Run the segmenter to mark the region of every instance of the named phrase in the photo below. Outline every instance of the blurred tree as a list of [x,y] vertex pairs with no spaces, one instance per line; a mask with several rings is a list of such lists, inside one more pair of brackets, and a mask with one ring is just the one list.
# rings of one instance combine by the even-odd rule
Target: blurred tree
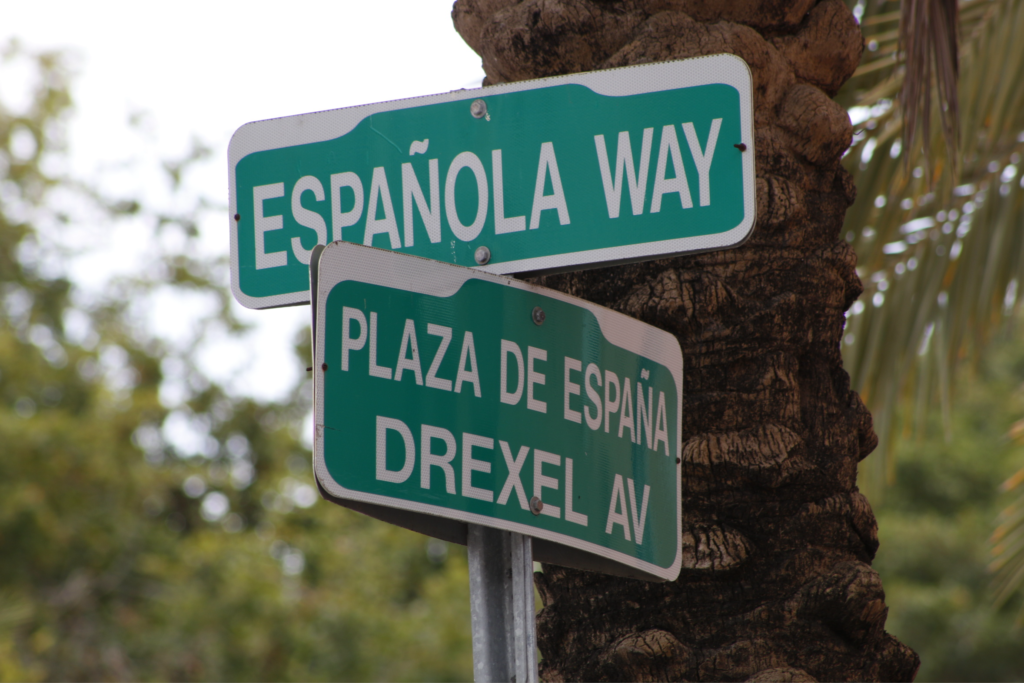
[[887,490],[884,503],[876,507],[881,545],[874,564],[885,582],[890,613],[887,627],[920,654],[922,663],[917,681],[1019,681],[1024,675],[1024,634],[1014,619],[1024,601],[1018,593],[1001,606],[992,604],[991,579],[986,567],[994,518],[1005,501],[994,495],[997,486],[1024,461],[1024,447],[1007,438],[1005,427],[1024,411],[1024,341],[1021,331],[992,345],[975,373],[962,367],[956,404],[950,414],[952,439],[945,439],[945,417],[933,413],[922,427],[923,438],[899,440],[894,446],[895,480]]
[[[1024,486],[1024,465],[999,485],[1003,492],[1012,492],[1012,497],[1008,505],[1001,510],[997,518],[998,524],[991,537],[993,559],[988,568],[995,574],[994,587],[997,606],[1021,597],[1024,593],[1021,589],[1024,584]],[[1009,436],[1014,443],[1020,445],[1024,444],[1024,418],[1014,423],[1009,432]],[[1024,600],[1020,600],[1021,606],[1017,616],[1016,627],[1024,626]]]
[[[174,215],[145,207],[139,201],[110,200],[92,186],[53,172],[66,150],[62,142],[71,107],[69,69],[60,54],[31,54],[13,44],[4,48],[0,69],[18,60],[30,64],[35,83],[27,109],[15,111],[0,100],[0,490],[0,680],[466,680],[471,674],[466,556],[442,543],[384,525],[318,500],[298,428],[309,409],[309,383],[302,382],[287,401],[272,404],[234,395],[202,374],[195,360],[211,331],[237,336],[245,329],[231,314],[223,263],[196,257],[198,206]],[[123,220],[149,233],[154,245],[129,274],[117,277],[100,294],[77,287],[69,276],[79,248]],[[187,333],[173,344],[148,332],[145,316],[166,293],[205,300],[209,314],[178,322]],[[201,147],[183,161],[166,166],[172,188],[204,152]],[[298,342],[296,364],[308,358],[308,338]]]

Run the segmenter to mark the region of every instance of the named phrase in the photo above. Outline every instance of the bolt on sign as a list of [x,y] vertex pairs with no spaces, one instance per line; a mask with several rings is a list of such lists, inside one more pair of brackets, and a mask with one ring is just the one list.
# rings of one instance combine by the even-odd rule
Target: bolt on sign
[[315,421],[314,472],[322,493],[337,503],[439,538],[465,544],[468,523],[531,535],[535,560],[657,581],[676,579],[681,563],[680,433],[682,422],[682,354],[675,336],[616,312],[554,291],[484,272],[351,243],[336,242],[324,248],[314,269],[314,407]]
[[229,145],[232,287],[237,300],[251,309],[309,303],[309,257],[314,246],[342,239],[496,273],[555,272],[733,246],[745,240],[754,223],[755,194],[751,74],[745,62],[730,54],[564,76],[249,123],[237,130]]

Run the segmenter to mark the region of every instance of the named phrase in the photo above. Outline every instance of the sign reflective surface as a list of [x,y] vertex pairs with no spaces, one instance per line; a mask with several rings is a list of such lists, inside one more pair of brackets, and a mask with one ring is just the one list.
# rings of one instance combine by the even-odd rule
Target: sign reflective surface
[[315,342],[315,471],[320,486],[334,498],[513,531],[575,550],[573,565],[605,571],[611,562],[627,575],[664,580],[675,579],[680,564],[680,453],[682,358],[677,340],[670,334],[607,309],[519,281],[339,241],[326,247],[319,262]]
[[730,54],[587,73],[250,123],[237,130],[229,149],[232,279],[234,296],[247,307],[262,308],[309,302],[309,257],[314,245],[344,240],[500,273],[552,272],[732,246],[744,241],[754,223],[754,150],[750,72],[744,61]]

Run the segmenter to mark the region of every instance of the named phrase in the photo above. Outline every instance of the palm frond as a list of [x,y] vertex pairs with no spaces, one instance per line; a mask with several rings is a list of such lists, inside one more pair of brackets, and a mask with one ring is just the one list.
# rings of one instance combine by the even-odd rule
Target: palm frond
[[[911,432],[932,405],[947,413],[952,402],[954,369],[963,359],[976,359],[1005,317],[1015,310],[1018,284],[1024,284],[1024,195],[1019,167],[1024,149],[1024,92],[1014,85],[1024,73],[1024,43],[1015,39],[1024,28],[1024,0],[969,0],[959,4],[960,60],[960,147],[951,147],[944,127],[952,118],[948,109],[933,103],[920,124],[920,135],[907,142],[907,109],[895,105],[911,68],[897,60],[899,8],[895,2],[858,4],[867,47],[865,60],[839,98],[850,109],[856,125],[854,143],[845,160],[858,188],[858,199],[846,215],[846,236],[856,249],[865,293],[849,313],[843,352],[853,383],[875,415],[881,455],[867,462],[866,485],[877,490],[893,471],[887,447],[898,434]],[[942,85],[927,90],[930,100],[941,99]],[[931,80],[944,78],[932,71]]]
[[[902,147],[913,149],[917,140],[919,122],[925,140],[931,139],[932,82],[937,86],[937,107],[948,152],[947,156],[956,166],[959,135],[958,81],[957,0],[903,0],[898,34],[905,64],[905,75],[899,98],[905,123],[903,127]],[[925,162],[929,161],[926,147]]]
[[[1024,469],[1021,469],[1005,481],[1000,488],[1005,492],[1015,491],[1017,495],[1012,501],[1000,514],[997,526],[990,539],[992,559],[989,568],[993,575],[993,587],[996,605],[1002,605],[1018,592],[1024,581]],[[1012,440],[1018,443],[1024,442],[1024,419],[1012,426],[1009,435]],[[1024,624],[1024,606],[1018,614],[1018,624]]]

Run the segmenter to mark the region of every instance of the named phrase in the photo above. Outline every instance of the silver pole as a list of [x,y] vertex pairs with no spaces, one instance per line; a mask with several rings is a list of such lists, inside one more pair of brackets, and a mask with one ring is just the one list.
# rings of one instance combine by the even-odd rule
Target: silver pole
[[469,525],[467,545],[470,575],[471,618],[474,666],[474,680],[478,683],[488,683],[500,681],[515,683],[538,683],[533,583],[532,545],[530,537],[477,525]]

